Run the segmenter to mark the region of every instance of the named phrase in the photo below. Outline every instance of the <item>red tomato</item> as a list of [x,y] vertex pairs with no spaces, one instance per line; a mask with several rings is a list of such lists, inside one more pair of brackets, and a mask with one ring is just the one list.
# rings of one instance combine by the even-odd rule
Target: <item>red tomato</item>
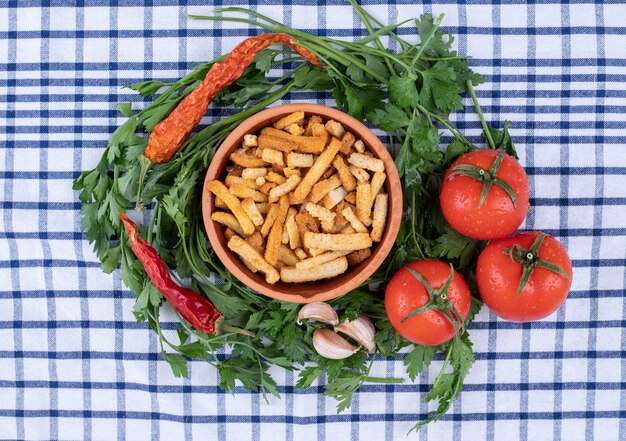
[[[503,237],[515,231],[522,222],[529,208],[529,200],[528,179],[523,169],[515,159],[501,150],[477,150],[463,155],[456,160],[447,171],[443,180],[440,196],[440,204],[444,217],[455,230],[468,237],[481,240],[487,240]],[[473,171],[483,173],[476,178],[459,173],[458,166],[474,166]],[[498,155],[502,155],[502,161],[494,176],[501,181],[494,181],[490,171]],[[512,199],[502,187],[497,184],[502,181],[511,188],[516,198],[515,207]],[[481,194],[485,185],[488,180],[492,182],[484,202],[480,204]]]
[[[401,336],[414,343],[431,346],[442,344],[450,340],[455,334],[455,330],[451,321],[441,311],[429,310],[417,314],[402,322],[405,317],[414,310],[427,304],[430,298],[426,288],[410,271],[403,267],[392,278],[386,287],[385,300],[385,309],[391,323]],[[410,263],[406,265],[423,276],[435,290],[441,288],[451,275],[450,265],[434,260],[422,260]],[[455,271],[453,279],[446,296],[464,320],[467,317],[471,301],[469,288],[462,276]]]
[[495,314],[504,319],[515,322],[524,322],[542,319],[557,310],[567,297],[571,285],[572,271],[571,262],[565,249],[556,239],[547,235],[533,260],[537,257],[558,266],[568,277],[537,265],[531,272],[527,283],[519,295],[517,294],[523,272],[524,265],[511,256],[508,249],[512,249],[517,245],[526,251],[519,251],[520,257],[527,255],[540,232],[518,233],[511,237],[494,240],[483,250],[478,259],[476,273],[478,288],[484,302]]

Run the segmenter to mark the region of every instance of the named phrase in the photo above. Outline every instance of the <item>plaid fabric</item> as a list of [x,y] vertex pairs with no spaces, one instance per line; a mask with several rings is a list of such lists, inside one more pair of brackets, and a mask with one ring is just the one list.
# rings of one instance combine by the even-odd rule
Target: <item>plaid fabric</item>
[[[159,356],[156,336],[144,324],[136,324],[131,312],[134,296],[122,285],[118,274],[104,275],[79,228],[79,203],[70,183],[81,170],[94,166],[111,132],[121,122],[114,103],[131,100],[137,108],[145,103],[122,85],[147,79],[176,80],[195,64],[229,51],[241,38],[257,32],[240,25],[187,21],[186,13],[210,13],[206,0],[182,2],[118,0],[113,8],[107,1],[11,0],[0,4],[0,341],[0,439],[207,439],[228,440],[321,439],[404,439],[407,431],[429,408],[420,402],[439,366],[438,362],[414,384],[364,386],[349,410],[337,416],[334,401],[324,397],[318,384],[305,391],[294,391],[294,374],[274,369],[282,397],[265,403],[260,395],[238,388],[233,396],[219,390],[216,371],[201,362],[192,363],[190,380],[177,380]],[[467,1],[418,5],[403,0],[387,3],[367,1],[367,9],[384,21],[400,20],[423,12],[446,13],[445,27],[455,35],[460,53],[474,55],[471,64],[489,80],[477,90],[488,121],[511,120],[523,163],[530,176],[533,207],[523,227],[552,233],[569,249],[574,265],[573,288],[566,305],[543,321],[522,325],[501,321],[484,308],[471,328],[477,358],[461,396],[443,420],[412,436],[416,439],[520,439],[609,440],[626,439],[626,310],[624,299],[626,246],[626,91],[625,3],[607,2],[564,4],[541,0],[528,3]],[[252,7],[300,29],[351,39],[364,33],[350,7],[337,0],[318,2],[298,0],[280,5]],[[373,376],[403,376],[402,360],[381,359],[375,362]],[[479,125],[472,110],[455,115],[458,125],[478,141]],[[327,95],[293,94],[290,100],[332,103]],[[210,109],[206,122],[218,117],[220,110]],[[413,28],[406,26],[401,33],[412,36]]]

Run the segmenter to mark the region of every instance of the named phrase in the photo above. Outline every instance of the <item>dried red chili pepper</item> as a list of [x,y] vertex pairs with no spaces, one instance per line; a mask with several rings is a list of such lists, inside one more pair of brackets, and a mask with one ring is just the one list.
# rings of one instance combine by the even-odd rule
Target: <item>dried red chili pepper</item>
[[250,335],[255,335],[247,331],[232,327],[224,323],[223,316],[206,297],[188,288],[181,287],[174,282],[165,264],[153,247],[139,235],[136,224],[123,213],[119,213],[119,217],[123,221],[133,252],[142,264],[148,276],[156,288],[181,316],[195,328],[205,333],[215,335],[220,334],[223,329]]
[[245,69],[250,65],[257,54],[273,43],[283,43],[291,48],[312,64],[323,68],[315,54],[304,48],[297,45],[298,40],[284,33],[264,34],[246,39],[236,46],[224,61],[218,62],[211,67],[202,83],[181,101],[168,117],[155,126],[151,134],[143,156],[138,157],[141,164],[136,206],[136,210],[141,211],[141,193],[146,173],[152,164],[161,164],[169,161],[187,138],[206,112],[207,107],[216,94],[239,78]]
[[308,50],[297,45],[297,39],[283,33],[276,34],[264,34],[246,39],[236,46],[224,61],[215,63],[211,68],[201,84],[178,104],[169,116],[158,124],[151,133],[144,155],[148,159],[156,164],[168,162],[199,122],[206,112],[207,106],[219,91],[236,81],[250,64],[258,53],[273,43],[282,43],[290,47],[308,61],[317,66],[321,66],[316,56]]

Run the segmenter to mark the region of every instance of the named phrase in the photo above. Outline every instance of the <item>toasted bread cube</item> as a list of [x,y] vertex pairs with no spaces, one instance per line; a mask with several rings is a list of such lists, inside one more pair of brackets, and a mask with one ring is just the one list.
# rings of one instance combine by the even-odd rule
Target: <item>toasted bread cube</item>
[[271,164],[275,164],[280,166],[284,166],[283,155],[281,151],[270,148],[266,148],[263,150],[262,157],[263,161]]
[[[307,258],[308,257],[305,251],[301,248],[298,248],[294,250],[294,252],[298,258],[299,260],[303,260]],[[234,232],[233,233],[234,235]]]
[[230,238],[238,234],[233,230],[230,228],[228,227],[223,231],[224,235],[224,236],[227,241],[231,239]]
[[355,229],[350,225],[348,225],[342,229],[341,232],[343,234],[352,234],[356,233]]
[[274,202],[278,200],[281,196],[285,195],[295,189],[297,185],[301,182],[301,178],[296,175],[292,175],[283,183],[273,188],[270,192],[269,196],[270,202]]
[[263,237],[269,235],[270,230],[274,223],[278,214],[278,204],[270,204],[268,212],[266,216],[263,224],[260,231]]
[[241,199],[252,198],[256,202],[267,202],[267,196],[261,192],[249,188],[243,185],[239,184],[232,184],[229,188],[230,192],[235,196]]
[[346,256],[348,261],[349,266],[355,266],[362,262],[371,256],[371,252],[370,248],[367,248],[355,251],[354,251]]
[[[296,136],[280,130],[271,127],[267,127],[261,130],[261,136],[258,138],[260,143],[262,135],[269,135],[290,140],[296,143],[294,150],[304,153],[310,153],[317,154],[321,153],[324,149],[328,140],[328,135],[324,129],[324,136]],[[276,146],[272,148],[279,149]]]
[[278,185],[272,182],[267,182],[260,187],[259,186],[259,191],[264,194],[268,196],[269,196],[270,191]]
[[287,179],[283,176],[278,173],[271,171],[265,177],[266,181],[271,182],[276,184],[280,184],[284,183]]
[[238,165],[239,165],[245,168],[252,168],[263,167],[266,163],[260,158],[246,154],[246,152],[240,150],[233,152],[230,156],[231,161]]
[[322,118],[318,115],[312,115],[308,120],[304,134],[306,136],[312,136],[312,125],[315,124],[321,124],[322,122]]
[[253,199],[251,198],[246,198],[241,202],[241,206],[251,219],[255,226],[261,226],[264,221],[263,217],[259,211]]
[[259,231],[255,231],[254,233],[246,238],[245,239],[246,242],[251,245],[254,249],[260,253],[262,253],[264,249],[264,239],[262,235],[261,235]]
[[258,188],[258,187],[253,179],[246,179],[242,177],[238,177],[233,175],[227,175],[224,182],[227,187],[230,187],[235,184],[242,185],[250,189],[254,190]]
[[344,135],[346,132],[343,126],[338,122],[333,120],[328,120],[325,125],[325,128],[330,135],[336,138],[341,139]]
[[233,236],[228,242],[228,248],[237,254],[241,256],[244,263],[253,267],[266,274],[266,281],[271,284],[276,283],[280,277],[277,270],[268,262],[263,257],[263,256],[249,244],[238,236]]
[[[255,226],[241,206],[239,199],[221,182],[216,180],[209,181],[205,184],[205,188],[219,198],[226,204],[238,221],[244,233],[251,234],[255,231]],[[245,190],[254,191],[243,187]]]
[[333,162],[333,166],[337,171],[341,180],[343,187],[349,192],[350,192],[356,189],[356,179],[346,164],[341,156],[336,156]]
[[353,192],[349,192],[344,198],[344,201],[353,205],[356,205],[356,193],[355,191],[351,191]]
[[297,264],[300,260],[297,256],[287,245],[281,244],[279,250],[279,261],[282,262],[287,266],[293,266]]
[[348,157],[347,161],[351,164],[357,167],[375,172],[384,172],[384,165],[383,161],[377,158],[370,157],[364,154],[358,153],[353,153]]
[[256,147],[258,146],[258,143],[257,136],[252,134],[244,134],[243,146],[247,148]]
[[305,154],[294,152],[290,152],[287,156],[287,163],[288,167],[293,168],[303,168],[311,167],[314,163],[315,157],[311,154]]
[[288,234],[286,230],[287,229],[283,227],[283,229],[281,241],[282,244],[287,245],[289,242],[289,238]]
[[388,208],[388,194],[380,194],[376,196],[373,213],[371,237],[374,242],[380,242],[385,228]]
[[332,228],[336,214],[325,208],[310,202],[304,203],[304,209],[310,213],[314,217],[319,219],[323,230],[328,230]]
[[318,158],[294,191],[294,198],[298,201],[304,201],[312,188],[330,165],[339,150],[341,143],[338,139],[333,138],[327,147]]
[[221,209],[228,209],[228,207],[220,198],[216,197],[215,198],[215,207]]
[[330,177],[336,173],[336,169],[332,166],[330,166],[324,173],[320,178],[322,180],[330,178]]
[[284,130],[292,135],[298,136],[303,134],[305,130],[302,126],[296,123],[293,123],[283,129]]
[[283,129],[293,124],[297,124],[303,121],[305,116],[303,111],[296,111],[291,114],[284,117],[280,119],[273,124],[276,129]]
[[288,235],[288,241],[290,249],[294,250],[301,247],[302,245],[301,239],[298,230],[297,224],[294,217],[298,214],[296,208],[290,207],[285,225],[285,229]]
[[380,191],[383,186],[386,179],[386,174],[383,172],[375,172],[370,182],[372,203]]
[[281,280],[286,283],[301,283],[319,280],[334,277],[345,272],[348,267],[347,259],[344,255],[334,260],[321,264],[313,270],[307,269],[301,270],[290,267],[281,268],[280,273]]
[[342,144],[341,153],[347,156],[350,152],[351,148],[353,145],[355,141],[355,139],[354,135],[350,132],[346,132],[341,139]]
[[304,244],[309,248],[336,251],[351,251],[371,247],[372,243],[370,236],[366,233],[342,234],[335,234],[315,233],[307,232],[304,236]]
[[361,222],[353,211],[351,207],[347,206],[349,207],[344,208],[342,212],[343,216],[348,220],[356,232],[361,233],[367,233],[368,231],[367,227]]
[[266,215],[268,213],[270,204],[266,202],[261,202],[263,203],[258,203],[254,204],[256,205],[258,210],[262,215]]
[[242,178],[251,180],[255,180],[259,177],[262,177],[266,175],[268,171],[267,168],[247,168],[242,171],[241,176]]
[[315,257],[308,258],[301,261],[295,263],[295,267],[298,269],[314,269],[320,265],[324,263],[328,262],[342,256],[349,254],[349,251],[330,251],[319,255]]
[[311,127],[311,132],[312,136],[317,137],[329,136],[328,135],[328,133],[326,129],[322,123],[313,123]]
[[307,211],[303,210],[295,216],[296,223],[298,228],[299,236],[300,234],[301,239],[307,231],[316,233],[319,232],[319,224],[311,214]]
[[350,171],[359,183],[366,183],[368,182],[370,177],[368,172],[361,168],[350,164],[349,169]]
[[261,177],[256,178],[254,182],[259,187],[263,186],[266,182],[265,178],[263,176],[259,176]]
[[278,203],[278,212],[268,235],[264,257],[267,262],[273,265],[277,262],[279,254],[279,247],[282,241],[283,230],[289,207],[289,200],[287,196],[283,194]]
[[[263,149],[270,148],[274,150],[278,150],[284,152],[290,152],[295,149],[298,145],[294,139],[290,139],[280,136],[276,136],[276,134],[267,134],[262,132],[262,134],[258,137],[259,149]],[[279,130],[276,132],[290,136],[285,132]]]
[[284,167],[283,170],[284,175],[288,178],[293,175],[297,175],[297,176],[301,177],[301,173],[300,169],[288,167]]
[[226,167],[226,171],[228,175],[231,175],[241,177],[242,172],[245,168],[241,166],[236,164],[233,164]]
[[357,188],[356,199],[357,217],[366,225],[368,225],[368,220],[371,221],[371,209],[372,205],[371,194],[371,186],[367,183],[362,184],[358,184]]
[[331,191],[335,189],[341,185],[341,180],[338,174],[334,174],[326,180],[321,180],[314,185],[309,195],[309,200],[312,202],[317,203],[321,200]]
[[363,141],[362,140],[358,140],[353,144],[353,148],[359,153],[364,153],[365,151],[365,146]]
[[334,207],[341,201],[342,201],[345,196],[347,192],[341,185],[328,193],[322,200],[322,204],[326,209],[330,210]]
[[212,220],[221,224],[225,226],[233,231],[237,234],[242,236],[246,235],[243,230],[240,224],[234,215],[230,213],[222,212],[217,212],[212,213],[211,218]]

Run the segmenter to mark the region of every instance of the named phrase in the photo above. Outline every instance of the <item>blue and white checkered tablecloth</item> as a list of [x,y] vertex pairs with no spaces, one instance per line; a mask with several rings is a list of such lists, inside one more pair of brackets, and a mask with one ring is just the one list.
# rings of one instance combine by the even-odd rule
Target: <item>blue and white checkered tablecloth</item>
[[[109,1],[4,0],[0,7],[0,439],[101,439],[292,440],[403,439],[418,415],[429,408],[420,401],[436,373],[438,362],[414,384],[364,386],[347,412],[336,415],[334,400],[324,397],[318,384],[305,391],[294,391],[294,374],[274,369],[282,398],[264,402],[261,396],[238,387],[234,396],[220,391],[216,372],[205,363],[192,362],[190,380],[177,380],[159,356],[156,337],[145,324],[137,324],[131,311],[134,297],[121,283],[118,272],[105,276],[80,230],[80,204],[70,184],[80,171],[94,166],[110,134],[121,121],[114,104],[131,100],[137,108],[146,103],[123,85],[147,79],[176,80],[196,64],[218,56],[255,31],[238,24],[187,21],[187,13],[210,13],[208,1],[127,0]],[[455,35],[460,53],[473,55],[471,65],[489,79],[477,92],[489,121],[511,119],[522,162],[530,176],[533,207],[523,227],[542,230],[556,236],[569,249],[574,265],[573,289],[564,307],[543,321],[521,325],[499,320],[485,308],[471,327],[477,361],[449,415],[410,438],[469,440],[626,440],[626,104],[626,4],[612,1],[562,3],[546,0],[493,2],[475,0],[419,4],[368,0],[365,7],[383,21],[401,20],[424,12],[446,13],[445,28]],[[295,0],[272,6],[251,6],[296,28],[349,39],[364,34],[356,17],[344,2]],[[403,376],[402,360],[377,360],[373,376]],[[455,115],[459,126],[477,138],[480,128],[473,111]],[[329,96],[292,94],[290,100],[332,102]],[[219,117],[212,107],[206,121]]]

